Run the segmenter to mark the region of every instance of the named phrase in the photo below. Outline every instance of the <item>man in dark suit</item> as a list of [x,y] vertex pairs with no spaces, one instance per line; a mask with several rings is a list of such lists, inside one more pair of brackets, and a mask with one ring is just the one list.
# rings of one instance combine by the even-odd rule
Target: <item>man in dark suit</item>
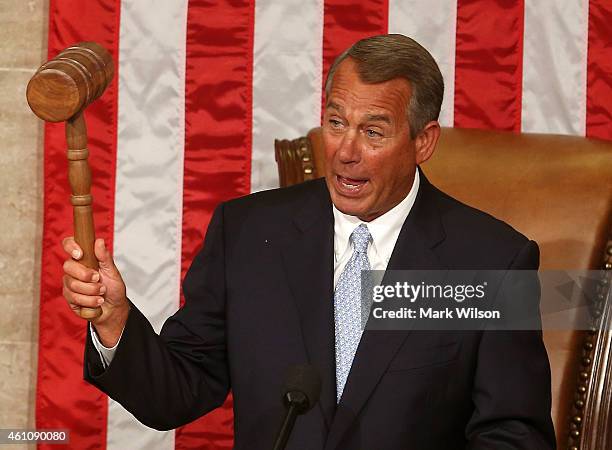
[[[102,241],[95,242],[101,268],[97,273],[70,259],[65,265],[64,293],[72,309],[102,304],[103,312],[88,335],[85,359],[85,378],[115,399],[145,424],[158,429],[171,429],[188,422],[220,405],[232,388],[234,399],[236,449],[270,449],[283,411],[280,395],[286,367],[307,362],[315,366],[323,378],[319,404],[297,421],[288,449],[554,449],[554,434],[550,417],[550,370],[539,331],[362,331],[359,321],[356,276],[364,269],[537,269],[538,246],[502,222],[446,196],[429,183],[417,167],[431,156],[441,131],[437,119],[442,101],[443,81],[432,56],[417,43],[403,36],[391,35],[364,39],[340,56],[331,69],[326,88],[326,109],[323,127],[326,162],[326,179],[248,196],[219,205],[212,218],[203,249],[194,260],[184,282],[186,305],[166,322],[159,337],[143,315],[127,300],[122,279]],[[81,251],[70,238],[63,245],[77,260]]]

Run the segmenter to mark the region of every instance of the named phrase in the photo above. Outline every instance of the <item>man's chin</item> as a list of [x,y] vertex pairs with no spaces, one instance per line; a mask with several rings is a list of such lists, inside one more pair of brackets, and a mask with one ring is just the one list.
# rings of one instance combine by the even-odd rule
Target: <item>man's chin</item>
[[362,191],[357,195],[353,193],[347,195],[340,190],[335,186],[334,179],[330,184],[329,179],[326,179],[332,203],[341,212],[347,215],[355,216],[364,221],[363,217],[367,216],[367,201],[368,197],[367,193]]
[[347,199],[336,193],[331,195],[332,202],[337,209],[344,214],[361,218],[366,215],[366,209],[363,205],[363,200],[358,201],[355,199]]

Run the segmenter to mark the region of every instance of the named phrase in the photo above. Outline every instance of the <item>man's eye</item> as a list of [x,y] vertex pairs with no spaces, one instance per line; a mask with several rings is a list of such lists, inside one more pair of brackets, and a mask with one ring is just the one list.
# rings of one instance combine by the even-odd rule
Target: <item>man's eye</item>
[[381,133],[375,131],[370,129],[367,129],[366,131],[366,135],[370,138],[379,138],[383,137]]
[[342,122],[336,119],[329,119],[329,124],[334,128],[338,128],[342,126]]

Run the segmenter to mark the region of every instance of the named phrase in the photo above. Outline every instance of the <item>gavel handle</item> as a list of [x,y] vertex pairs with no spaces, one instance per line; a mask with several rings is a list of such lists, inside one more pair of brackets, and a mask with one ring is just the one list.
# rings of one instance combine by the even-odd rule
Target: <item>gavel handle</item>
[[[81,261],[85,266],[97,270],[99,266],[94,251],[95,234],[93,216],[91,188],[91,173],[88,161],[89,152],[87,148],[87,133],[85,121],[81,111],[66,122],[65,127],[67,145],[68,169],[68,176],[72,192],[71,201],[73,208],[73,220],[75,241],[81,247],[83,254]],[[102,307],[90,308],[81,307],[79,313],[81,317],[90,320],[102,315]]]

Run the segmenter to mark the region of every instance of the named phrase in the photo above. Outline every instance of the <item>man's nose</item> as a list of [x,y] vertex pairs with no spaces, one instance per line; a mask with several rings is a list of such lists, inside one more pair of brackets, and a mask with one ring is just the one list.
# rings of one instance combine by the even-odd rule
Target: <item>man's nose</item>
[[340,146],[338,150],[338,159],[343,163],[356,163],[360,161],[361,157],[361,151],[359,135],[358,131],[354,130],[348,130],[344,135],[340,143]]

